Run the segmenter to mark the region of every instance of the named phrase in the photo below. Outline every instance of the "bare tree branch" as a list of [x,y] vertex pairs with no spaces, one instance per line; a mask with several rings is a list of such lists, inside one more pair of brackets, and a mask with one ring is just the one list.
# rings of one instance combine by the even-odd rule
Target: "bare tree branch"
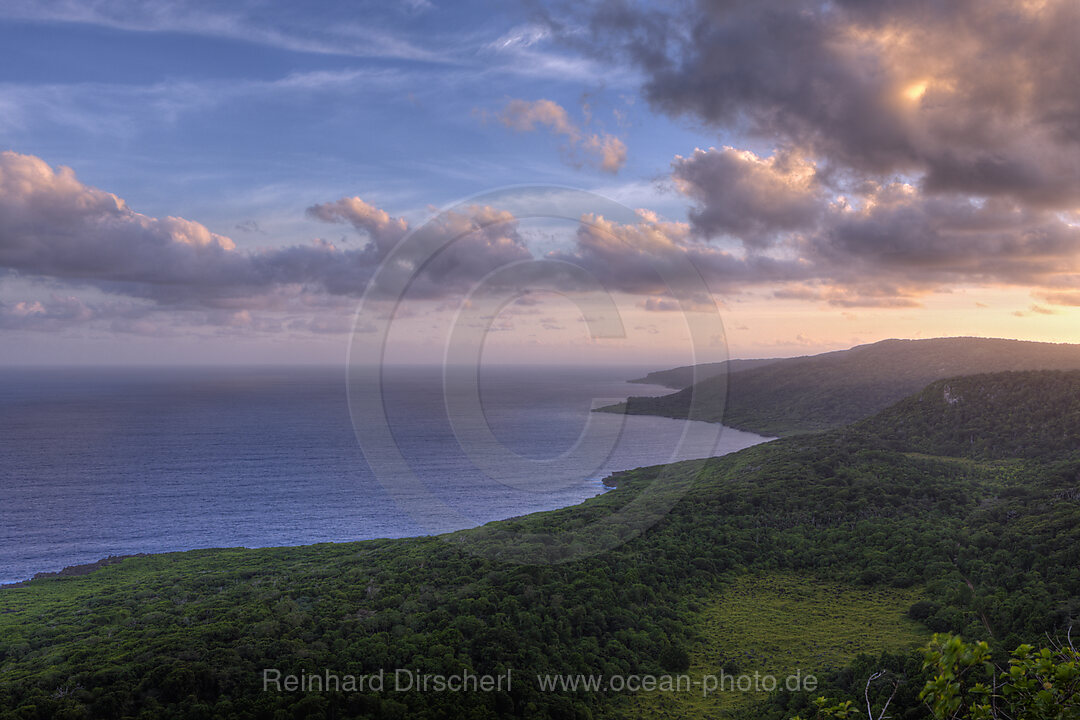
[[899,681],[893,680],[893,690],[889,697],[882,708],[876,719],[874,717],[869,696],[869,692],[870,686],[873,682],[886,674],[886,670],[883,669],[873,674],[868,679],[864,691],[864,697],[866,701],[867,711],[867,715],[869,720],[882,720],[887,717],[885,714],[889,705],[895,696],[899,686]]

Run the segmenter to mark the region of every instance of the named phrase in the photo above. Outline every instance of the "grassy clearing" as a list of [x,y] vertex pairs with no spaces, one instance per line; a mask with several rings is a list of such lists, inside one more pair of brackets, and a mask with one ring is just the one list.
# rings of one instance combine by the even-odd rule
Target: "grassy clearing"
[[[858,655],[918,646],[926,642],[930,633],[919,623],[907,618],[906,611],[920,596],[920,590],[849,586],[797,575],[773,574],[741,576],[698,616],[700,640],[690,653],[691,665],[688,673],[694,681],[706,675],[720,675],[721,669],[729,675],[771,674],[781,682],[796,671],[820,675],[841,667]],[[696,684],[691,692],[641,693],[628,698],[624,718],[729,718],[764,698],[766,693],[727,691],[704,696]]]

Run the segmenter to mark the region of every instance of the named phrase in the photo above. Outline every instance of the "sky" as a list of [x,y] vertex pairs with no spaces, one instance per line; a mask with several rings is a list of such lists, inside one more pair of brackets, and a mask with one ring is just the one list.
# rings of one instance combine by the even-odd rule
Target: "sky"
[[[836,1],[805,5],[776,0],[647,3],[439,2],[202,2],[191,0],[5,0],[0,12],[0,364],[336,363],[360,355],[400,362],[443,362],[465,327],[485,362],[668,365],[741,357],[806,355],[888,338],[975,335],[1080,343],[1080,6],[1068,0]],[[565,192],[564,210],[536,214]]]

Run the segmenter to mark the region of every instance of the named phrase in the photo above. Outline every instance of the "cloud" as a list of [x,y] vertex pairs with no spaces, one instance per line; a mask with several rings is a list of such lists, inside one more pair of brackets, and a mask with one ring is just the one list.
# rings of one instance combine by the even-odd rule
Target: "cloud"
[[377,247],[379,256],[385,255],[408,231],[409,225],[403,218],[391,218],[388,213],[369,204],[358,197],[347,197],[331,203],[319,204],[307,208],[306,213],[311,218],[330,223],[347,223],[368,236]]
[[564,137],[567,143],[566,148],[573,159],[575,151],[582,152],[589,163],[615,175],[625,165],[627,152],[625,144],[616,136],[604,132],[588,134],[571,120],[565,108],[551,100],[543,99],[532,101],[512,98],[495,116],[505,126],[520,132],[531,132],[544,127],[555,135]]
[[[517,229],[517,221],[512,213],[487,206],[469,206],[460,210],[444,212],[424,226],[422,242],[414,243],[416,255],[398,257],[395,264],[382,266],[383,276],[391,286],[393,278],[411,277],[410,296],[436,298],[465,291],[499,267],[533,257]],[[317,282],[334,294],[359,295],[365,290],[374,273],[397,243],[411,230],[405,219],[395,218],[355,197],[308,208],[308,216],[327,222],[348,223],[368,237],[370,242],[361,250],[341,251],[329,243],[291,248],[259,259],[262,264],[274,268],[273,275],[284,280],[292,275],[292,281]],[[303,268],[299,278],[296,270]]]
[[1016,310],[1011,314],[1017,317],[1026,317],[1034,315],[1054,315],[1059,314],[1060,311],[1054,309],[1032,304],[1027,311]]
[[[195,0],[115,0],[109,2],[72,2],[68,0],[13,0],[5,4],[0,15],[10,18],[86,24],[128,31],[182,33],[260,44],[288,51],[358,57],[383,57],[412,60],[439,61],[442,56],[377,26],[374,17],[380,8],[373,6],[365,8],[366,23],[359,24],[354,21],[355,14],[347,13],[334,17],[335,5],[312,3],[305,13],[295,13],[287,3],[260,3],[247,12],[242,4],[224,8],[218,3]],[[424,0],[416,0],[408,4],[419,10],[428,4]]]
[[627,152],[626,146],[619,138],[606,133],[589,135],[584,144],[584,148],[598,159],[600,169],[615,174],[625,165]]
[[1067,0],[1016,3],[1012,0],[958,0],[946,3],[872,3],[838,0],[807,6],[782,0],[699,1],[671,6],[671,11],[627,3],[607,3],[589,10],[590,37],[569,40],[587,53],[634,65],[644,73],[643,94],[654,108],[674,117],[689,117],[724,132],[762,138],[778,147],[796,148],[837,168],[874,175],[905,173],[918,177],[920,187],[929,193],[960,193],[1011,198],[1032,206],[1074,209],[1080,201],[1080,88],[1074,68],[1080,66],[1080,45],[1076,41],[1080,4]]
[[[975,199],[957,195],[929,195],[907,182],[851,181],[847,196],[835,196],[835,183],[813,162],[793,152],[768,157],[724,147],[675,160],[680,186],[696,203],[689,222],[670,222],[644,209],[627,225],[586,213],[566,245],[542,257],[563,263],[521,263],[536,259],[511,212],[490,206],[469,206],[443,213],[420,228],[355,196],[309,206],[306,216],[321,223],[350,226],[363,242],[344,248],[325,240],[283,247],[246,248],[196,222],[178,217],[155,218],[133,211],[120,197],[80,182],[72,170],[12,152],[0,153],[0,271],[94,289],[128,300],[92,303],[59,293],[52,298],[6,300],[0,322],[7,328],[62,328],[84,323],[113,323],[118,330],[148,333],[176,332],[178,323],[152,317],[154,312],[169,312],[207,326],[255,332],[291,331],[336,332],[347,325],[341,320],[376,278],[390,288],[408,280],[411,299],[446,299],[472,291],[495,271],[514,266],[522,271],[504,277],[502,289],[526,291],[533,287],[583,289],[565,263],[585,269],[609,291],[641,296],[645,310],[670,310],[679,296],[687,310],[712,303],[711,294],[731,295],[766,285],[775,297],[822,303],[836,307],[916,307],[928,295],[957,283],[1027,285],[1048,306],[1073,303],[1080,294],[1080,230],[1057,213],[1027,206],[1012,198]],[[741,246],[714,242],[717,232],[743,239]],[[732,184],[733,193],[718,192],[718,184]],[[764,201],[770,195],[778,197],[778,208]],[[322,315],[321,323],[303,322]]]
[[[643,96],[655,110],[718,133],[725,145],[674,157],[670,181],[690,201],[688,229],[619,230],[667,236],[721,293],[770,284],[773,296],[844,307],[916,307],[928,295],[962,284],[1029,287],[1050,305],[1080,298],[1080,229],[1074,219],[1080,200],[1080,88],[1074,69],[1080,62],[1080,46],[1074,41],[1080,7],[1068,0],[1015,3],[1008,0],[960,0],[950,3],[867,3],[837,0],[806,6],[779,0],[693,0],[668,7],[616,1],[583,7],[581,16],[548,21],[552,35],[590,57],[641,71]],[[631,248],[596,241],[579,243],[576,256],[628,272],[622,285],[651,293]]]
[[[816,302],[835,307],[913,308],[921,306],[926,296],[960,284],[1041,288],[1049,304],[1080,296],[1080,227],[1067,223],[1058,213],[1029,207],[1012,198],[975,199],[959,195],[930,195],[905,182],[846,181],[848,195],[837,195],[834,179],[823,180],[818,165],[795,154],[763,158],[751,152],[727,148],[700,152],[675,161],[678,186],[697,202],[687,223],[667,222],[644,210],[638,223],[623,225],[598,217],[585,216],[572,249],[554,255],[586,267],[610,289],[655,297],[652,310],[665,306],[669,278],[678,286],[692,287],[695,279],[686,275],[687,267],[704,280],[713,294],[736,294],[754,287],[772,286],[772,297]],[[741,239],[741,252],[714,241],[718,235]]]
[[494,41],[484,44],[477,53],[493,62],[492,69],[524,77],[575,81],[594,83],[597,77],[603,76],[608,85],[628,86],[632,81],[626,72],[603,67],[588,57],[570,55],[553,51],[549,42],[555,35],[550,25],[538,23],[515,26]]
[[202,225],[179,217],[153,218],[132,211],[118,196],[81,184],[69,167],[55,170],[39,158],[7,151],[0,154],[0,267],[26,274],[96,282],[101,285],[135,283],[207,286],[226,279],[231,283],[244,279],[242,264],[232,239],[212,232]]
[[1042,294],[1042,299],[1049,304],[1063,306],[1080,307],[1080,291],[1075,291],[1071,292],[1051,292]]
[[257,221],[253,220],[249,220],[235,224],[235,228],[243,232],[251,233],[266,234]]
[[[183,312],[206,308],[217,313],[206,316],[207,323],[232,325],[249,312],[343,312],[339,298],[354,299],[363,294],[381,263],[410,229],[407,222],[354,197],[309,207],[308,216],[324,222],[350,224],[367,240],[361,248],[344,250],[322,239],[302,245],[251,250],[239,249],[233,240],[191,220],[177,217],[155,218],[133,211],[120,197],[82,183],[69,167],[54,168],[35,156],[0,152],[0,270],[30,278],[48,278],[149,302],[151,307]],[[411,291],[415,297],[440,297],[462,292],[494,269],[531,256],[510,213],[489,207],[469,207],[443,214],[425,228],[432,257],[401,257],[395,271],[414,276]],[[121,315],[124,322],[134,321],[128,309],[113,306],[76,312],[70,302],[55,299],[49,304],[29,300],[4,307],[5,327],[57,326]],[[255,320],[238,325],[259,328]]]
[[495,51],[516,50],[531,47],[549,38],[551,33],[548,27],[536,24],[527,24],[516,26],[496,40],[490,43],[486,47]]
[[692,302],[681,302],[678,300],[666,297],[648,297],[639,303],[639,307],[649,312],[674,312],[678,313],[693,312],[701,312],[715,310],[716,304],[702,299]]
[[[158,333],[163,325],[147,317],[153,311],[199,314],[203,325],[261,332],[302,326],[266,315],[344,316],[352,303],[378,280],[390,288],[408,280],[410,299],[458,297],[487,280],[493,271],[513,266],[522,270],[503,279],[503,285],[525,292],[536,283],[575,291],[582,282],[559,263],[520,263],[534,258],[512,212],[488,206],[469,206],[447,212],[418,228],[355,196],[308,207],[307,216],[320,222],[350,226],[365,240],[360,247],[344,249],[324,239],[293,246],[248,249],[196,222],[178,217],[154,218],[134,211],[118,196],[81,183],[70,168],[53,168],[39,158],[10,152],[0,154],[0,269],[28,278],[46,278],[73,286],[91,287],[132,301],[90,306],[78,311],[67,301],[54,300],[52,305],[27,303],[5,306],[8,327],[113,320],[119,328]],[[667,222],[644,210],[638,222],[624,225],[586,214],[568,247],[545,257],[587,269],[611,291],[643,294],[653,298],[652,309],[661,309],[674,288],[693,287],[708,302],[702,279],[713,289],[735,291],[748,284],[806,278],[805,269],[795,262],[754,255],[740,255],[712,246],[692,233],[690,224]],[[524,306],[536,301],[527,297],[519,300]],[[400,243],[414,233],[408,246]],[[343,326],[328,320],[328,328]]]
[[800,255],[835,279],[889,281],[902,285],[938,286],[955,282],[1016,285],[1055,285],[1069,281],[1070,275],[1080,271],[1080,229],[1066,224],[1054,213],[1030,210],[1012,199],[999,199],[976,202],[961,196],[927,196],[904,182],[869,186],[853,207],[841,204],[831,207],[818,225],[809,227],[789,240]]
[[921,303],[917,298],[927,292],[921,288],[907,288],[875,283],[858,283],[839,285],[831,285],[826,282],[816,285],[796,285],[779,289],[773,292],[773,297],[780,299],[790,299],[821,302],[836,307],[852,308],[857,307],[888,308],[905,308],[920,307]]
[[506,126],[518,131],[526,132],[535,130],[539,126],[548,128],[552,133],[565,136],[572,142],[577,142],[580,138],[580,131],[570,120],[565,108],[552,101],[544,99],[533,101],[512,98],[498,114],[499,121]]
[[689,212],[691,232],[704,239],[735,238],[743,244],[748,259],[758,256],[785,258],[797,262],[806,277],[822,284],[811,291],[803,287],[784,287],[774,296],[815,300],[841,306],[911,307],[918,304],[919,297],[957,283],[1047,287],[1080,286],[1080,227],[1065,221],[1061,214],[1009,197],[980,198],[954,193],[930,193],[915,184],[898,180],[883,182],[859,174],[832,174],[818,162],[790,149],[764,158],[746,150],[725,147],[674,158],[672,178],[677,188],[694,203]]
[[91,323],[97,323],[115,332],[165,337],[179,334],[177,319],[155,311],[154,307],[146,303],[132,300],[111,300],[92,302],[73,296],[52,292],[49,297],[11,302],[0,302],[0,329],[37,332],[61,332]]
[[713,301],[703,293],[737,292],[750,285],[771,282],[781,282],[804,277],[804,270],[797,263],[758,255],[739,255],[713,246],[694,237],[689,224],[663,221],[649,211],[639,211],[640,221],[632,224],[617,223],[598,215],[585,215],[581,218],[572,250],[551,253],[548,257],[573,263],[586,269],[609,290],[659,297],[689,291],[702,297],[689,298],[700,304]]
[[781,152],[765,158],[748,151],[726,146],[720,149],[697,150],[689,157],[677,156],[672,164],[672,177],[679,190],[698,204],[689,214],[694,227],[705,236],[728,234],[754,245],[769,243],[774,232],[802,228],[814,222],[820,214],[824,195],[815,164],[793,152]]
[[9,306],[0,302],[0,329],[10,330],[15,329],[20,330],[53,331],[84,323],[95,317],[95,312],[75,297],[61,297],[54,296],[49,301],[21,301]]
[[84,82],[61,84],[44,84],[0,83],[0,130],[15,131],[52,126],[77,129],[92,135],[110,135],[127,138],[147,125],[158,127],[162,122],[172,124],[186,115],[199,115],[225,104],[261,102],[284,95],[294,98],[320,93],[331,94],[338,98],[349,93],[370,97],[373,92],[399,94],[402,83],[409,82],[414,76],[397,68],[350,68],[339,70],[322,70],[292,73],[275,79],[169,79],[146,85],[102,82]]

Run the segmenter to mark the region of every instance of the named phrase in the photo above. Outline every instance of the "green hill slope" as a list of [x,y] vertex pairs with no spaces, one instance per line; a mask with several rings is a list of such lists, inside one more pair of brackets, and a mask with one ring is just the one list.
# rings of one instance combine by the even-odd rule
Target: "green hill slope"
[[1061,457],[1080,452],[1080,371],[1040,371],[1036,372],[1011,372],[960,377],[935,382],[917,394],[854,426],[853,430],[875,436],[887,447],[929,454],[968,457],[981,459]]
[[[837,620],[865,592],[870,613],[880,590],[902,589],[922,598],[908,612],[926,631],[950,630],[1008,648],[1080,622],[1080,464],[1056,429],[1072,428],[1080,386],[1079,374],[1028,373],[1014,378],[957,380],[966,418],[998,417],[1018,435],[1009,446],[1027,459],[983,460],[915,454],[929,450],[959,450],[950,437],[951,409],[901,405],[862,427],[778,440],[720,458],[630,471],[614,477],[618,489],[571,508],[504,521],[446,537],[256,550],[212,550],[129,558],[88,575],[45,578],[0,590],[0,718],[498,718],[582,718],[637,714],[633,699],[621,691],[541,691],[537,673],[616,675],[675,672],[728,661],[708,655],[713,646],[737,653],[744,668],[784,667],[791,657],[809,657],[822,677],[838,671],[866,644],[825,647],[795,609],[784,624],[784,643],[733,649],[711,629],[747,625],[722,609],[759,577],[786,577],[815,602],[814,613]],[[263,692],[262,673],[268,667],[287,673],[374,673],[401,668],[423,673],[514,673],[513,689],[490,692]],[[594,520],[641,497],[647,491],[676,502],[650,530],[609,551],[563,565],[520,565],[496,560],[511,541],[537,559],[557,559],[592,538]],[[790,589],[753,595],[773,614],[791,607]],[[881,616],[868,626],[899,628],[895,603],[879,604]],[[918,701],[897,700],[894,717],[919,717]],[[1053,397],[1067,398],[1030,423],[1020,420]],[[723,718],[727,710],[711,706],[707,713]],[[904,421],[905,432],[882,431]],[[784,647],[805,642],[796,654]]]
[[924,340],[888,340],[843,351],[780,360],[709,379],[675,393],[660,397],[632,397],[626,402],[603,409],[608,411],[682,418],[689,416],[692,396],[697,408],[691,419],[721,422],[736,428],[768,435],[786,435],[834,428],[870,416],[936,380],[963,375],[1014,370],[1080,370],[1080,345],[1055,344],[980,338],[941,338]]

